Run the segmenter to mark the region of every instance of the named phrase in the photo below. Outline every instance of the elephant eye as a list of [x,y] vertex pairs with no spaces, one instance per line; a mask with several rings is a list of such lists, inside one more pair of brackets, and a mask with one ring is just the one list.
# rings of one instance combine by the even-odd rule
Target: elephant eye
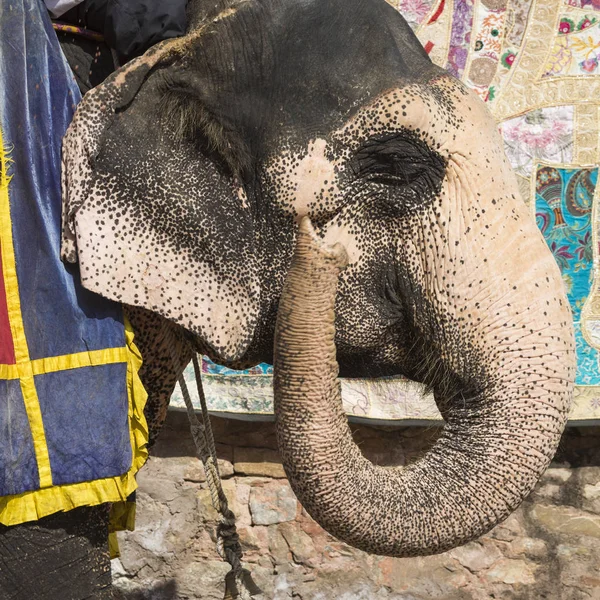
[[361,162],[361,173],[360,175],[363,179],[377,183],[408,185],[416,181],[422,174],[423,170],[423,166],[418,163],[414,163],[406,162],[396,157],[387,155]]
[[438,153],[433,151],[421,140],[409,132],[396,132],[371,138],[363,144],[352,159],[350,167],[356,177],[366,181],[383,184],[404,187],[413,187],[418,183],[428,186],[437,187],[436,183],[441,183],[445,172],[446,162]]

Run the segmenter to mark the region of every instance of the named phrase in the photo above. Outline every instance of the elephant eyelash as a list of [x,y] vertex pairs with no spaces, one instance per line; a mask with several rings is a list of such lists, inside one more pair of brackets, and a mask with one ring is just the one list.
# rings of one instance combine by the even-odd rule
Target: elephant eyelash
[[445,175],[446,162],[438,153],[433,151],[420,139],[410,132],[397,132],[370,139],[362,146],[352,159],[350,168],[356,178],[371,182],[387,185],[436,189]]
[[421,165],[408,165],[404,162],[398,161],[391,164],[387,164],[375,161],[375,163],[367,168],[363,168],[361,176],[362,179],[376,183],[399,185],[409,185],[417,181],[423,174],[424,170]]

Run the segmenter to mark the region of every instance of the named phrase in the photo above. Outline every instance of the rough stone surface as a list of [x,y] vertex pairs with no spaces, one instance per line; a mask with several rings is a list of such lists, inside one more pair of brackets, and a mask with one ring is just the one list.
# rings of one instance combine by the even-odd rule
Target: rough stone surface
[[450,551],[449,555],[456,559],[462,566],[475,573],[489,568],[501,558],[502,554],[495,544],[485,539],[480,541],[472,542],[463,546]]
[[253,525],[271,525],[285,522],[293,520],[296,515],[298,503],[290,487],[287,483],[281,484],[274,483],[263,487],[256,486],[251,489],[249,503],[252,520]]
[[[213,419],[224,490],[238,521],[238,532],[244,552],[244,563],[263,592],[262,600],[600,600],[600,428],[570,428],[564,436],[556,458],[531,495],[514,514],[482,538],[438,556],[398,559],[368,555],[343,544],[322,530],[299,505],[286,480],[276,450],[274,424]],[[185,413],[171,412],[151,458],[140,474],[136,531],[120,533],[121,558],[113,560],[113,578],[122,598],[129,600],[175,600],[222,599],[228,566],[221,561],[215,548],[216,515],[201,466],[195,456]],[[368,459],[383,465],[404,465],[420,457],[439,435],[439,428],[402,428],[353,426],[355,438]]]
[[600,538],[600,516],[586,513],[580,510],[562,506],[545,506],[541,505],[533,508],[531,512],[532,519],[550,532],[555,532],[560,534],[592,536],[596,538]]
[[286,476],[278,452],[267,448],[237,447],[234,450],[234,470],[237,475],[246,475],[263,476],[275,478],[285,478]]
[[493,583],[499,582],[512,585],[516,584],[529,585],[535,583],[534,571],[536,567],[523,560],[515,560],[502,558],[498,561],[487,571],[486,576],[487,580]]

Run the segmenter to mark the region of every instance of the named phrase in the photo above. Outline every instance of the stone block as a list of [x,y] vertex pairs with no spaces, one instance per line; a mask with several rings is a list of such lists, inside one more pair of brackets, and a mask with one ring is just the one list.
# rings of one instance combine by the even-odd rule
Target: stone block
[[587,484],[583,486],[583,497],[588,500],[593,500],[600,499],[600,482],[593,484]]
[[523,557],[530,558],[545,558],[548,554],[548,545],[544,540],[528,537],[520,537],[511,542],[505,552],[511,558],[519,558]]
[[197,497],[195,491],[189,490],[186,494],[182,494],[173,502],[169,506],[171,514],[170,519],[169,531],[166,539],[173,552],[178,552],[192,544],[194,539],[201,534],[204,529],[204,525],[203,520],[199,518],[197,511]]
[[600,538],[600,516],[593,514],[584,512],[569,506],[550,506],[536,505],[530,513],[533,520],[550,532],[569,535],[582,535]]
[[177,497],[179,488],[175,481],[154,476],[151,472],[146,472],[142,469],[138,475],[137,479],[138,483],[138,489],[142,492],[147,494],[154,500],[159,503],[166,504],[173,500]]
[[199,517],[205,521],[203,522],[215,522],[218,520],[219,516],[218,512],[214,509],[210,492],[207,487],[198,491],[197,496],[197,506]]
[[268,536],[267,527],[261,526],[249,527],[243,526],[245,527],[238,527],[237,530],[243,550],[245,554],[255,551],[259,551],[263,553],[268,553]]
[[369,578],[396,593],[411,593],[420,598],[444,598],[458,588],[466,585],[467,577],[463,571],[451,572],[442,565],[448,558],[441,555],[426,557],[417,557],[409,560],[386,557],[379,560],[373,573]]
[[[263,422],[259,424],[241,421],[227,420],[224,427],[218,427],[213,429],[215,439],[224,444],[236,447],[249,447],[277,449],[275,427],[275,423]],[[218,418],[217,422],[222,420]]]
[[[216,419],[215,437],[228,443],[219,444],[220,469],[228,475],[222,485],[235,514],[246,565],[269,600],[524,600],[600,600],[600,467],[594,466],[598,440],[586,429],[568,428],[563,440],[560,461],[550,466],[537,489],[516,512],[487,535],[470,544],[436,556],[399,559],[372,556],[341,543],[322,530],[297,503],[286,481],[263,468],[265,463],[280,465],[274,449],[274,425]],[[222,600],[227,565],[220,560],[215,549],[216,517],[206,485],[197,474],[202,469],[189,440],[189,427],[185,413],[181,430],[172,430],[166,444],[159,440],[152,457],[140,474],[136,531],[119,533],[122,558],[113,562],[115,587],[124,592],[123,597],[150,600]],[[404,452],[406,456],[422,454],[432,439],[422,428],[377,428],[360,425],[354,426],[367,454],[382,464],[394,464]],[[260,465],[256,471],[241,465],[238,477],[234,472],[234,463]],[[587,445],[585,450],[581,444],[583,434]],[[178,590],[168,587],[175,582]]]
[[216,527],[205,526],[200,529],[194,537],[189,547],[190,552],[185,559],[187,561],[193,561],[220,560],[216,547]]
[[253,600],[267,600],[273,597],[274,574],[273,567],[269,564],[267,567],[256,564],[252,564],[247,567],[251,574],[253,580],[263,593],[258,596],[253,598]]
[[293,559],[297,563],[306,565],[312,567],[317,567],[320,561],[312,540],[299,526],[295,521],[283,523],[279,526],[279,530],[287,543],[292,554]]
[[555,483],[550,482],[543,485],[538,485],[535,489],[532,496],[535,500],[540,500],[542,501],[546,499],[558,502],[561,498],[565,484],[561,484]]
[[557,554],[561,577],[561,583],[565,586],[574,587],[587,592],[590,598],[600,598],[600,569],[597,558],[600,547],[600,542],[593,538],[588,538],[584,541],[570,545],[562,544],[557,548]]
[[144,578],[143,580],[130,580],[127,578],[118,578],[113,575],[113,594],[114,600],[171,600],[176,597],[177,589],[177,584],[175,580],[161,577]]
[[275,562],[275,563],[279,565],[287,563],[291,555],[288,544],[276,525],[268,527],[268,531],[269,551]]
[[594,512],[592,513],[600,514],[600,481],[589,484],[584,484],[582,487],[582,508],[587,511]]
[[592,550],[586,546],[582,546],[566,544],[558,544],[556,551],[557,558],[567,560],[586,558],[592,555]]
[[185,564],[175,572],[175,579],[178,583],[178,597],[193,599],[200,598],[204,600],[222,600],[225,588],[225,577],[230,569],[230,565],[220,560],[218,561],[212,561],[192,562]]
[[249,505],[252,518],[252,523],[256,525],[270,525],[293,520],[296,516],[297,508],[297,501],[288,483],[283,481],[280,483],[275,483],[267,485],[263,487],[252,487],[250,492]]
[[196,522],[198,521],[197,515],[195,511],[197,503],[197,494],[199,490],[198,486],[187,487],[186,484],[182,484],[178,491],[177,496],[167,504],[169,510],[172,514],[181,513],[191,521]]
[[236,474],[241,475],[261,476],[275,478],[285,478],[286,476],[278,452],[268,448],[236,447],[234,450],[234,470]]
[[523,560],[518,560],[502,558],[493,565],[485,574],[485,579],[491,583],[502,583],[510,585],[520,584],[523,585],[530,585],[535,583],[535,575],[536,565],[527,562]]
[[448,554],[454,558],[464,567],[474,573],[487,569],[502,557],[501,553],[495,545],[490,540],[483,540],[472,542],[460,547],[454,549]]
[[151,490],[153,480],[158,479],[167,479],[178,484],[184,480],[184,474],[190,461],[190,457],[186,456],[181,456],[163,457],[151,455],[136,477],[139,486],[144,489],[147,484]]
[[[240,526],[251,525],[251,518],[248,506],[248,501],[251,488],[247,485],[238,483],[233,479],[227,480],[222,480],[221,484],[228,501],[228,506],[233,512],[236,518],[236,524]],[[213,507],[211,494],[208,487],[204,487],[197,492],[197,507],[200,518],[207,522],[216,522],[219,518],[219,514]]]
[[[182,478],[186,481],[201,483],[206,481],[206,476],[203,464],[200,459],[194,458],[188,462]],[[217,461],[220,477],[226,479],[234,475],[233,465],[229,460],[218,458]]]
[[566,483],[570,479],[573,474],[573,470],[567,467],[551,465],[542,476],[540,480],[543,483],[550,481],[554,481],[560,483]]
[[230,507],[235,514],[238,526],[243,527],[250,527],[252,523],[252,519],[249,506],[249,502],[251,490],[251,486],[245,483],[245,479],[241,481],[235,478],[223,482],[223,487],[227,496],[230,500]]
[[518,537],[521,537],[525,535],[525,530],[522,521],[523,520],[522,509],[519,509],[505,520],[494,528],[488,535],[491,538],[503,541],[509,542]]

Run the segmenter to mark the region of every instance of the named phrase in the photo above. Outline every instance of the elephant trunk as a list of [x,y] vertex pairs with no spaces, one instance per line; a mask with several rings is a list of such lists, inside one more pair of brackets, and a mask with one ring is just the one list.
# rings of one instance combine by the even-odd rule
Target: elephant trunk
[[[324,529],[345,542],[372,553],[394,556],[411,556],[441,552],[480,536],[509,515],[530,491],[551,460],[565,424],[571,391],[571,358],[559,349],[548,350],[542,360],[506,350],[497,361],[496,370],[473,398],[452,402],[444,413],[447,422],[440,438],[422,459],[406,467],[379,467],[366,460],[354,442],[342,406],[335,346],[334,308],[338,276],[346,261],[346,253],[340,245],[327,248],[317,238],[307,217],[300,224],[296,250],[280,303],[275,340],[275,406],[279,447],[289,480],[302,505]],[[566,348],[571,344],[566,322],[563,324]],[[531,370],[531,361],[544,366]]]

